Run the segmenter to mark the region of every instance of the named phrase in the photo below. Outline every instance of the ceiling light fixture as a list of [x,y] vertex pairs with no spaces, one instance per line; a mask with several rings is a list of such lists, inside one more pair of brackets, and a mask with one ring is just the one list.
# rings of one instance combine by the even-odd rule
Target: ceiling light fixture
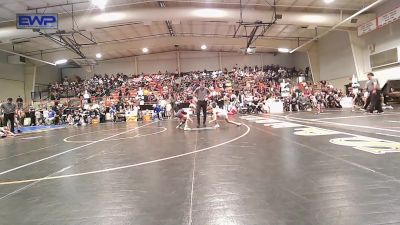
[[105,6],[107,2],[107,0],[93,0],[91,1],[92,5],[93,5],[99,8],[100,9],[104,10],[105,8]]
[[125,13],[117,12],[112,12],[110,13],[103,13],[93,17],[91,18],[95,21],[102,22],[109,22],[118,21],[123,19],[127,16],[126,15]]
[[323,1],[327,4],[329,4],[335,1],[336,0],[325,0]]
[[56,63],[54,64],[58,65],[67,63],[68,60],[66,59],[61,59],[54,62]]
[[315,14],[310,14],[306,15],[302,15],[298,17],[298,20],[302,22],[306,23],[310,25],[319,23],[320,22],[326,22],[328,18],[327,17],[327,16]]
[[278,52],[285,53],[289,53],[290,51],[290,49],[286,48],[278,48]]
[[149,49],[147,48],[143,48],[142,51],[144,53],[148,53]]
[[225,10],[217,9],[205,8],[203,9],[197,9],[192,11],[193,14],[198,17],[209,18],[219,18],[227,16],[227,12]]
[[207,48],[207,46],[205,45],[201,45],[201,49],[204,50],[208,49]]
[[102,54],[101,53],[97,53],[96,56],[97,60],[98,59],[102,58]]

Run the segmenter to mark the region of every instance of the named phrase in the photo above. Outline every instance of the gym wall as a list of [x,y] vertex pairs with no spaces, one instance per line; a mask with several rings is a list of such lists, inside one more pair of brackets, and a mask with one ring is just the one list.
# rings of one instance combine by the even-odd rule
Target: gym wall
[[325,80],[329,83],[340,89],[344,89],[344,85],[349,83],[351,78],[353,74],[357,74],[352,50],[350,42],[350,38],[348,32],[344,31],[332,31],[318,41],[319,56],[320,62],[320,79]]
[[307,53],[303,52],[296,52],[292,54],[293,58],[293,61],[294,65],[296,68],[304,71],[306,67],[309,67],[309,62],[308,58]]
[[[373,54],[368,48],[369,45],[373,45],[375,49],[374,53],[377,53],[397,47],[400,48],[400,20],[384,27],[380,29],[367,34],[361,38],[364,39],[366,47],[364,49],[364,54],[363,52],[364,60],[364,70],[367,72],[371,71],[375,74],[375,78],[377,78],[382,86],[385,84],[388,79],[400,79],[400,63],[394,66],[388,67],[372,70],[370,64],[370,54]],[[361,78],[365,81],[367,79],[366,74]]]
[[37,66],[37,72],[35,80],[35,83],[41,85],[48,85],[49,83],[53,83],[61,80],[61,71],[59,67],[48,65]]
[[[377,29],[361,36],[354,35],[352,36],[353,50],[355,49],[355,58],[358,58],[357,63],[359,74],[359,80],[367,80],[366,74],[372,71],[382,87],[388,79],[400,79],[400,63],[390,66],[377,69],[372,69],[370,63],[370,55],[378,53],[395,48],[400,49],[400,22],[398,19],[397,21]],[[378,17],[400,6],[400,2],[396,1],[387,1],[382,5],[373,11]]]
[[9,64],[7,61],[7,54],[1,53],[0,54],[0,100],[4,100],[9,97],[15,98],[19,96],[24,96],[24,65],[17,65]]
[[[220,63],[219,53],[215,52],[205,52],[183,51],[179,53],[179,61],[177,56],[178,52],[170,52],[164,53],[143,55],[136,58],[137,62],[137,70],[139,74],[143,73],[147,74],[167,71],[172,72],[178,71],[178,61],[179,63],[181,72],[197,71],[206,69],[209,70],[217,70],[225,68],[230,69],[237,64],[240,68],[245,65],[258,66],[273,64],[277,64],[288,67],[295,67],[304,70],[308,65],[307,55],[305,53],[287,54],[276,54],[276,55],[268,53],[249,55],[244,55],[237,53],[221,53],[221,66]],[[128,58],[102,61],[91,70],[83,68],[66,68],[62,69],[62,76],[70,77],[79,76],[83,78],[88,78],[92,76],[96,73],[101,74],[114,74],[120,72],[127,74],[135,74],[136,69],[135,62],[135,57],[130,57]]]

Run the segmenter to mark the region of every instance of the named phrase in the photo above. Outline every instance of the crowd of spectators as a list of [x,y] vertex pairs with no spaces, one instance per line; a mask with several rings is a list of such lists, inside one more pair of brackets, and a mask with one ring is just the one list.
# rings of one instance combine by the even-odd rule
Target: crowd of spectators
[[[300,77],[308,77],[308,68],[303,72],[298,71],[294,68],[288,68],[277,65],[267,65],[262,67],[254,66],[245,66],[241,69],[237,65],[229,70],[225,69],[221,71],[198,71],[180,74],[167,72],[148,75],[143,74],[137,75],[129,75],[120,73],[108,75],[97,74],[86,80],[78,76],[71,78],[65,78],[60,82],[54,83],[49,85],[50,98],[35,105],[18,112],[18,120],[20,124],[43,125],[66,123],[73,124],[81,124],[90,123],[92,117],[104,122],[106,113],[110,113],[114,121],[118,119],[118,115],[128,111],[134,111],[141,118],[143,108],[155,111],[158,118],[171,117],[176,109],[182,104],[188,104],[193,101],[193,92],[201,80],[205,82],[212,92],[210,98],[218,102],[219,106],[228,108],[228,105],[237,105],[237,101],[244,102],[254,98],[256,103],[274,96],[281,95],[281,83],[286,81],[290,83]],[[78,104],[71,104],[62,100],[66,98],[73,98],[77,99]],[[29,118],[31,122],[25,123],[24,118]]]
[[[137,75],[118,74],[104,75],[96,74],[89,79],[81,79],[80,77],[66,78],[61,82],[49,85],[51,100],[45,101],[33,108],[25,109],[21,117],[30,118],[30,125],[59,124],[84,125],[90,123],[95,119],[100,122],[105,122],[107,113],[115,121],[124,118],[125,113],[129,111],[139,119],[150,112],[156,117],[160,119],[167,117],[172,117],[179,108],[187,106],[194,101],[193,93],[202,80],[210,91],[209,99],[228,111],[233,113],[238,112],[248,113],[255,112],[267,112],[269,103],[277,100],[284,102],[285,110],[306,110],[321,103],[326,107],[341,107],[339,102],[344,93],[323,82],[316,84],[311,81],[308,68],[304,71],[299,71],[294,68],[288,68],[277,65],[267,65],[262,67],[254,66],[246,66],[242,68],[236,65],[230,70],[226,69],[219,71],[198,71],[180,74],[167,72],[148,75],[143,74]],[[74,105],[69,101],[61,101],[67,97],[75,99],[79,103]]]
[[[198,78],[207,79],[217,79],[219,81],[229,79],[235,83],[240,82],[240,78],[251,76],[262,82],[276,83],[283,79],[292,79],[301,75],[308,76],[308,67],[303,74],[294,68],[288,68],[276,65],[267,65],[262,67],[254,66],[255,67],[245,66],[240,69],[237,65],[231,70],[226,69],[217,72],[203,71],[199,71],[180,74],[166,72],[150,75],[128,75],[119,73],[110,75],[106,74],[104,75],[96,74],[91,78],[85,80],[78,76],[69,79],[65,78],[62,82],[57,82],[49,85],[50,96],[51,100],[56,100],[67,97],[82,97],[86,94],[97,97],[104,97],[112,95],[112,90],[118,90],[120,95],[129,96],[129,90],[140,88],[153,91],[161,91],[161,89],[171,85],[175,88],[167,91],[172,91],[180,95]],[[219,76],[222,74],[226,76]]]

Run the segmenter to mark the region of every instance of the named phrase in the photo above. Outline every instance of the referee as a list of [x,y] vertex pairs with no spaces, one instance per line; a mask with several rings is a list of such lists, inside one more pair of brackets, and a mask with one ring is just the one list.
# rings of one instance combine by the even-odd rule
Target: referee
[[370,72],[367,76],[369,81],[367,83],[367,91],[369,92],[370,102],[369,109],[369,113],[373,113],[374,110],[377,110],[379,114],[383,112],[382,106],[381,95],[381,91],[380,86],[378,80],[374,78],[374,74]]
[[15,118],[16,106],[13,102],[12,104],[13,99],[12,98],[8,98],[6,103],[3,103],[0,108],[4,114],[4,124],[7,126],[8,121],[10,121],[11,127],[10,131],[13,133],[14,133],[14,124]]
[[203,124],[204,128],[206,125],[207,107],[207,98],[210,93],[209,89],[205,87],[204,82],[205,81],[202,81],[201,80],[200,85],[196,90],[195,88],[194,94],[197,99],[196,113],[197,115],[197,128],[201,127],[200,126],[200,110],[202,110],[203,114]]

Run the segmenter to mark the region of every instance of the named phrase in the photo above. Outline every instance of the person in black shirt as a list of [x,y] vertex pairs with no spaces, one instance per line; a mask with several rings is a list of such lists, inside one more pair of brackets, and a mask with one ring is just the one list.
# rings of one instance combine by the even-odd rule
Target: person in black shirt
[[224,94],[223,93],[219,93],[221,94],[218,94],[217,99],[217,103],[218,107],[222,109],[224,105],[224,97],[223,99]]
[[17,96],[19,97],[16,99],[17,107],[18,111],[19,110],[23,108],[23,98],[22,100],[21,96]]
[[60,104],[56,101],[54,104],[54,107],[53,105],[52,109],[55,113],[55,117],[54,122],[55,125],[58,125],[60,121],[60,109],[58,104]]
[[205,81],[201,81],[200,83],[200,87],[198,87],[194,92],[195,97],[196,95],[197,101],[196,111],[197,117],[197,126],[199,129],[200,125],[200,112],[202,109],[203,115],[203,124],[204,128],[206,126],[207,108],[207,102],[208,96],[210,93],[209,89],[205,87],[204,82]]
[[321,87],[322,89],[325,88],[327,83],[326,80],[322,80],[321,82],[320,80]]
[[372,73],[368,73],[368,77],[367,90],[369,93],[370,100],[370,104],[369,109],[368,108],[369,113],[373,113],[374,110],[377,110],[379,114],[383,112],[382,106],[380,86],[378,80],[374,78],[374,74]]
[[4,114],[4,123],[6,127],[9,120],[10,122],[10,126],[11,126],[10,130],[13,134],[14,132],[14,126],[15,118],[16,106],[13,102],[12,104],[13,99],[12,98],[8,98],[6,103],[4,103],[1,105],[1,109]]
[[30,107],[29,112],[29,116],[31,120],[31,126],[36,126],[37,124],[36,125],[36,120],[35,109],[32,107]]

